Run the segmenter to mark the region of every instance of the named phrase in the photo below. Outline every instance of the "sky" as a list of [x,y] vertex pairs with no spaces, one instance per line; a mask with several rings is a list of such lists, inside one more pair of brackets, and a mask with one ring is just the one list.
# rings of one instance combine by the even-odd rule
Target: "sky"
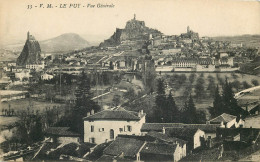
[[[188,25],[193,31],[197,32],[202,36],[230,36],[248,34],[260,34],[260,2],[255,1],[225,0],[7,0],[0,0],[0,43],[9,43],[21,40],[25,40],[27,31],[34,35],[37,40],[43,40],[55,37],[64,33],[76,33],[83,36],[87,40],[91,41],[95,39],[107,38],[113,34],[116,28],[123,28],[128,20],[132,19],[135,13],[138,20],[144,20],[147,27],[155,28],[168,35],[177,35],[186,31]],[[33,4],[33,6],[42,4],[44,5],[51,4],[58,7],[61,4],[73,4],[85,5],[90,4],[115,4],[114,8],[54,8],[37,8],[27,9],[27,5]]]

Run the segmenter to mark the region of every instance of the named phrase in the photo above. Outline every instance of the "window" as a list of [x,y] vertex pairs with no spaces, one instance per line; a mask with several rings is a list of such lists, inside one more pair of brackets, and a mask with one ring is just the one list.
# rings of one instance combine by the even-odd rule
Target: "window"
[[99,132],[104,132],[104,128],[99,128]]
[[132,131],[132,127],[128,125],[127,127],[127,131],[131,132]]
[[119,128],[119,132],[123,132],[123,128]]
[[94,132],[94,127],[95,126],[91,125],[91,132]]
[[95,143],[95,138],[93,137],[94,138],[89,138],[89,142],[91,143]]

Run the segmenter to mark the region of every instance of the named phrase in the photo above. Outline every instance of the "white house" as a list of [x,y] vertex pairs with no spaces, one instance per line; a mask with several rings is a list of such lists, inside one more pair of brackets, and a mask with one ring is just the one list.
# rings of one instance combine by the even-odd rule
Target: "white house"
[[165,128],[165,131],[168,136],[173,137],[179,138],[188,142],[187,146],[187,150],[190,151],[204,145],[205,143],[205,132],[197,128]]
[[93,110],[90,116],[89,114],[87,117],[83,118],[84,122],[84,142],[87,142],[94,143],[98,144],[113,140],[119,135],[117,134],[134,135],[141,135],[141,128],[143,123],[145,123],[145,118],[146,114],[142,111],[138,112],[128,111],[124,109],[120,109],[116,110],[104,110],[100,112],[94,114]]
[[53,75],[52,75],[45,73],[41,75],[41,79],[44,80],[49,80],[53,79]]
[[220,115],[215,118],[212,119],[208,121],[211,124],[220,124],[220,127],[223,128],[229,128],[233,127],[236,128],[243,127],[244,123],[245,122],[241,119],[237,119],[237,117],[236,116],[224,113]]

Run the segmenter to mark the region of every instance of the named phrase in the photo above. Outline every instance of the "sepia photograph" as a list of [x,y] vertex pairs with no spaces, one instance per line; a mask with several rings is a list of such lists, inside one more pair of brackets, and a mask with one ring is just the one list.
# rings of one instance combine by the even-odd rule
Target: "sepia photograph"
[[135,161],[139,162],[164,161],[260,161],[260,0],[84,0],[0,0],[0,161],[69,161],[108,162]]

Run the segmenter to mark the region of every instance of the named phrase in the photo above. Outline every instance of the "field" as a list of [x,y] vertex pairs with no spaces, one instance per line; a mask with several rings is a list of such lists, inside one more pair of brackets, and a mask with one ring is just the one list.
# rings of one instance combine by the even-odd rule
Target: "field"
[[[255,86],[250,82],[253,80],[258,80],[260,83],[260,77],[252,75],[236,73],[193,73],[195,76],[194,82],[191,84],[189,80],[189,77],[192,73],[163,73],[157,77],[162,78],[166,81],[166,94],[167,96],[171,90],[171,92],[177,105],[180,110],[183,108],[189,94],[193,95],[193,99],[197,110],[205,111],[207,118],[211,117],[208,111],[208,107],[213,106],[213,97],[207,89],[209,85],[209,75],[214,79],[214,84],[219,86],[220,93],[222,93],[222,85],[227,77],[228,82],[232,82],[236,81],[238,85],[237,89],[233,88],[233,92],[235,93],[245,89],[243,83],[246,82],[250,86]],[[152,111],[152,107],[155,102],[156,93],[152,95],[148,95],[144,98],[137,100],[135,105],[128,109],[139,110],[143,109],[149,116]],[[206,92],[203,97],[199,100],[195,99],[195,86],[198,78],[203,78],[204,82],[203,86]],[[182,85],[177,85],[177,79],[171,79],[173,78],[177,78],[176,75],[180,76],[185,74],[186,79],[180,81]],[[185,97],[184,93],[190,85],[191,89]]]
[[[54,106],[61,106],[65,104],[54,103],[48,102],[43,102],[32,99],[31,100],[27,98],[28,99],[15,100],[7,102],[1,102],[0,105],[0,110],[5,109],[9,109],[9,104],[10,106],[10,108],[16,110],[14,111],[22,110],[26,110],[29,105],[31,105],[32,106],[34,111],[35,111],[39,110],[40,112],[44,110],[45,110],[46,107],[50,107],[52,108]],[[1,111],[0,113],[2,113]]]

